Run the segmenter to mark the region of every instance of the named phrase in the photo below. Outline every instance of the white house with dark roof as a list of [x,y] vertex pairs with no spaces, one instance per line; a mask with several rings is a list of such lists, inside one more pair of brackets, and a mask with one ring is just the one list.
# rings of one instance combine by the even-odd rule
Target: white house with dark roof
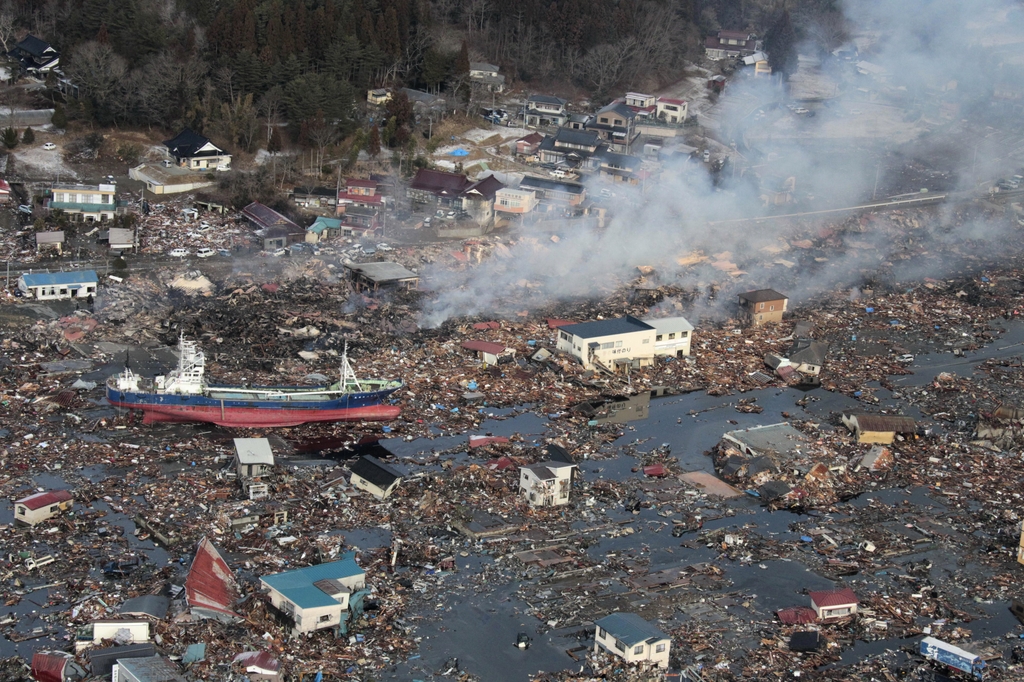
[[604,650],[630,663],[640,663],[661,668],[667,668],[669,664],[671,641],[668,635],[636,614],[619,612],[611,614],[595,622],[595,651]]
[[272,449],[267,438],[234,438],[235,452],[235,461],[237,476],[245,478],[255,478],[268,475],[272,472],[275,462]]
[[562,126],[568,119],[568,113],[566,109],[567,101],[557,97],[546,95],[535,95],[529,97],[526,104],[525,119],[526,127],[549,126]]
[[577,358],[586,369],[602,368],[618,371],[632,366],[641,367],[651,365],[654,359],[656,331],[655,327],[637,318],[628,315],[624,317],[563,326],[557,330],[556,349],[570,354]]
[[470,65],[469,75],[471,82],[486,86],[489,91],[499,93],[503,91],[505,86],[505,76],[500,74],[500,68],[496,65],[480,62],[471,62]]
[[179,166],[193,170],[220,170],[225,171],[230,169],[231,155],[218,147],[207,138],[193,131],[189,128],[185,128],[175,137],[164,142],[169,154],[176,160]]
[[532,506],[537,507],[560,506],[568,503],[573,471],[578,467],[575,463],[551,460],[520,467],[520,495]]
[[401,481],[402,474],[375,457],[366,454],[357,460],[349,467],[352,473],[351,480],[352,485],[369,493],[382,500],[386,498],[397,488]]
[[272,605],[292,622],[292,634],[299,634],[327,628],[337,628],[343,621],[343,613],[349,610],[349,599],[353,593],[365,587],[365,571],[357,565],[353,552],[348,552],[339,560],[262,577],[260,581],[267,592]]

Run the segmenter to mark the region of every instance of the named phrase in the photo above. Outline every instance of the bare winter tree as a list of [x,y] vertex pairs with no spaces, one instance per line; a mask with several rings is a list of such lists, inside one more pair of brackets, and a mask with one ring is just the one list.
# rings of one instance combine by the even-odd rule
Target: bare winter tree
[[848,36],[848,29],[847,22],[841,11],[836,10],[817,13],[813,16],[803,17],[806,29],[809,35],[814,41],[822,53],[830,53],[844,44]]
[[634,31],[634,43],[628,55],[628,67],[627,78],[631,84],[635,84],[646,75],[657,76],[661,70],[671,68],[677,63],[679,55],[678,46],[683,44],[684,27],[683,23],[671,6],[653,2],[639,3],[633,19]]
[[486,28],[488,16],[490,9],[489,0],[463,0],[462,7],[462,14],[463,18],[466,22],[467,28],[470,34],[477,32],[484,32]]
[[76,46],[65,68],[69,78],[79,86],[81,92],[91,98],[96,105],[114,110],[118,108],[119,91],[128,71],[126,61],[114,52],[110,45],[92,41]]
[[322,111],[317,111],[315,116],[306,122],[304,133],[309,142],[315,146],[317,151],[316,162],[316,177],[320,177],[326,150],[329,146],[335,142],[337,135],[337,128],[330,122],[326,121]]
[[0,6],[0,48],[1,46],[5,54],[11,49],[16,27],[14,10],[10,0],[5,0]]
[[266,129],[266,144],[269,145],[274,129],[281,121],[281,114],[283,105],[282,100],[282,93],[280,87],[275,86],[262,95],[258,104],[258,111],[264,117]]
[[595,90],[595,96],[602,97],[607,93],[608,89],[619,81],[622,76],[627,59],[635,46],[635,39],[628,37],[614,44],[602,44],[590,50],[583,59],[583,70],[589,83]]

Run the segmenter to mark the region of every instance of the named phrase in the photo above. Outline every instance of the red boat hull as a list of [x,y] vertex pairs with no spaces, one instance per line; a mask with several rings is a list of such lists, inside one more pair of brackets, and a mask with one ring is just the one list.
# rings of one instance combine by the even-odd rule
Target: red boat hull
[[364,407],[329,410],[268,409],[232,407],[224,409],[214,406],[143,405],[112,402],[114,406],[132,409],[141,409],[144,413],[143,424],[161,422],[205,422],[227,427],[247,428],[296,426],[304,423],[350,421],[389,421],[399,417],[401,407],[383,404]]

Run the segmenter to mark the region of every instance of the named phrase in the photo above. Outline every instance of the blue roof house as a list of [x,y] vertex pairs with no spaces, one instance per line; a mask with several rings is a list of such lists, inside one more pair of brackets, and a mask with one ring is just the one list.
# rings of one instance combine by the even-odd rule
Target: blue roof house
[[263,586],[267,588],[272,605],[293,623],[292,634],[307,633],[322,629],[339,627],[343,621],[343,613],[349,609],[349,599],[352,593],[365,587],[365,572],[355,563],[354,552],[349,552],[336,561],[265,576],[260,579]]
[[49,273],[27,273],[20,276],[18,280],[18,289],[24,297],[40,300],[55,300],[77,298],[84,299],[97,294],[98,278],[96,272],[92,270]]
[[669,636],[636,614],[617,612],[596,621],[595,644],[595,653],[602,649],[631,663],[640,663],[646,666],[668,668],[671,642]]

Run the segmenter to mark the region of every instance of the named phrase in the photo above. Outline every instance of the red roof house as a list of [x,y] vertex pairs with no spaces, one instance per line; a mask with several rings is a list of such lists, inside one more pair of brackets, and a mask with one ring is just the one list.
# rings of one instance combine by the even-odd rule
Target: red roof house
[[841,618],[856,614],[859,602],[855,593],[849,587],[840,589],[810,592],[811,605],[820,620],[829,620]]
[[240,620],[241,616],[233,611],[232,607],[239,597],[238,588],[232,570],[210,540],[204,537],[198,544],[194,558],[185,581],[186,600],[194,615],[200,618],[209,618],[229,622]]

